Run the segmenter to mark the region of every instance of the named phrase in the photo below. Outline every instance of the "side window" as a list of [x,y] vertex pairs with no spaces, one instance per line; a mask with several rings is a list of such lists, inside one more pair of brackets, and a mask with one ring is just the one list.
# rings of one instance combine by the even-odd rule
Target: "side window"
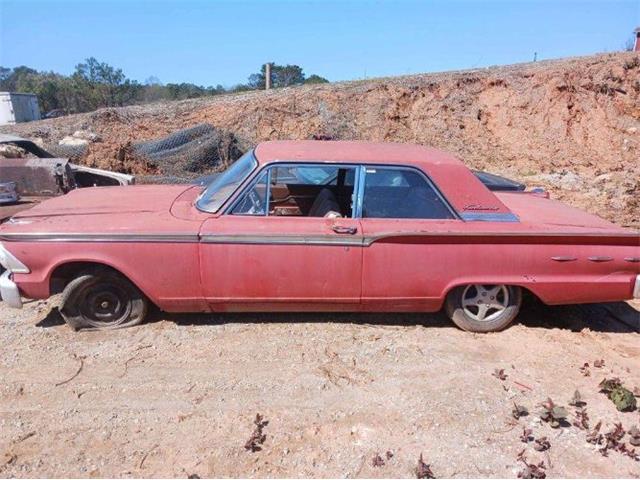
[[295,164],[278,164],[270,167],[262,173],[258,181],[243,194],[232,209],[231,214],[242,215],[295,216],[304,217],[351,217],[353,209],[354,186],[356,167],[331,165]]
[[450,219],[454,218],[447,206],[438,194],[422,175],[415,171],[403,169],[366,167],[362,217],[368,218],[401,218],[424,219]]
[[231,213],[235,215],[265,215],[268,207],[267,186],[267,181],[268,175],[266,171],[261,174],[261,175],[255,184],[247,191],[243,194],[232,210]]

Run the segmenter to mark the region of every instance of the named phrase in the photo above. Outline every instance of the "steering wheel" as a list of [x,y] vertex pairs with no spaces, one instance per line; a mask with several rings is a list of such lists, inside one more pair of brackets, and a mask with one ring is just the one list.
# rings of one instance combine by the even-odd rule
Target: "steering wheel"
[[234,213],[241,214],[250,215],[254,215],[263,213],[263,202],[260,196],[255,189],[251,189],[244,197],[239,205],[234,209]]

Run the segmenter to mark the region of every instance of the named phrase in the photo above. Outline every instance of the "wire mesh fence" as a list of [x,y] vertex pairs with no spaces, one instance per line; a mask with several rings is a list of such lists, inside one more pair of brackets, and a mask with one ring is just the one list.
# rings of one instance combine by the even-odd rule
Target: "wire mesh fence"
[[131,155],[155,165],[164,175],[182,177],[192,177],[198,174],[206,173],[224,168],[241,156],[250,146],[231,133],[214,127],[208,124],[202,124],[189,128],[180,130],[160,139],[137,143],[131,146]]

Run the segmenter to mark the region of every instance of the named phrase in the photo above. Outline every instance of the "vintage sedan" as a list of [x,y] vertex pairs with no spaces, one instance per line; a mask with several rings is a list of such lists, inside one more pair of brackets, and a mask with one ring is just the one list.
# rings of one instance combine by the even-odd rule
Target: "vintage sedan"
[[259,144],[208,185],[103,187],[75,190],[19,214],[0,227],[0,262],[6,269],[0,280],[2,299],[14,308],[22,306],[22,297],[40,299],[62,292],[60,313],[73,329],[122,327],[142,323],[150,303],[167,312],[328,311],[432,312],[444,308],[458,327],[480,333],[503,329],[517,316],[524,290],[548,304],[616,301],[640,297],[640,234],[550,199],[541,191],[493,191],[460,161],[443,151],[413,145],[320,141],[273,141]]

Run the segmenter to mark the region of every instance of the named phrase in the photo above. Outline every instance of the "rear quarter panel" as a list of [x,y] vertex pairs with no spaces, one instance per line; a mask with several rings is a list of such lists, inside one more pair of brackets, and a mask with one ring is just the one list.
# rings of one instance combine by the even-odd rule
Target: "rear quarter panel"
[[447,293],[456,286],[475,283],[519,285],[531,291],[547,304],[565,304],[623,300],[631,298],[635,277],[640,271],[640,263],[624,260],[640,256],[637,237],[617,238],[543,234],[539,232],[508,232],[509,227],[495,226],[492,233],[490,223],[480,226],[459,221],[451,222],[375,220],[363,220],[366,247],[363,253],[363,302],[375,305],[390,303],[398,305],[421,304],[427,311],[440,309]]

